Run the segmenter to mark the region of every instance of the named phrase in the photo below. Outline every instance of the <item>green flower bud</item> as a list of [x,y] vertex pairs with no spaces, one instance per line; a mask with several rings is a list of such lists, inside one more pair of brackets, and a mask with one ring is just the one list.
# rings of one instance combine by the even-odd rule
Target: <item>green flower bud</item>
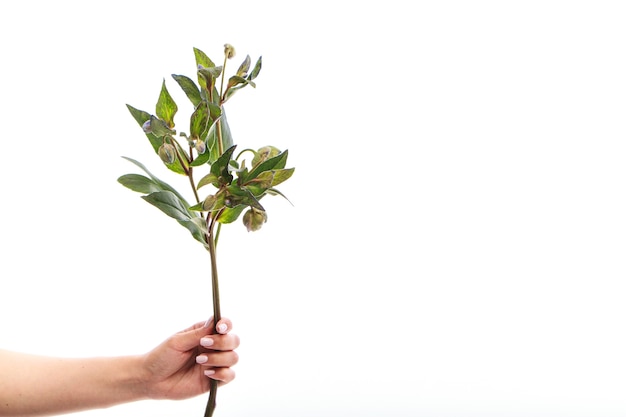
[[173,145],[168,143],[164,143],[159,147],[158,152],[159,156],[164,163],[169,164],[175,162],[176,158],[176,153],[175,149]]
[[232,45],[228,44],[225,44],[224,47],[224,52],[227,58],[230,59],[234,57],[235,55],[235,49]]
[[279,154],[281,152],[278,148],[271,146],[266,146],[261,148],[256,152],[254,157],[252,161],[252,165],[255,166]]
[[204,211],[211,211],[215,205],[217,198],[215,195],[208,195],[203,202],[202,206]]
[[267,215],[265,211],[261,211],[253,208],[251,208],[244,214],[243,218],[243,222],[249,232],[252,231],[258,231],[263,225],[267,220]]

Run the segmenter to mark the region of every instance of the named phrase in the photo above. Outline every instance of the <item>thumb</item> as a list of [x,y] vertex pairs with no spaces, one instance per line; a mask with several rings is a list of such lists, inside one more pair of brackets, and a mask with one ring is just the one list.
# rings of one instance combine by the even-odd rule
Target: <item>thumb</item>
[[198,346],[200,339],[204,336],[212,333],[212,320],[204,322],[200,322],[187,329],[177,333],[170,338],[174,348],[175,349],[182,352],[190,350]]

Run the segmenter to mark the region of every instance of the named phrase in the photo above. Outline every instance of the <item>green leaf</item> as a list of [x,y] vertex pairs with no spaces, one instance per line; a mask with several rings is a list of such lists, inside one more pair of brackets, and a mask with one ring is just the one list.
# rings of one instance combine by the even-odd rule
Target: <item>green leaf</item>
[[236,221],[243,211],[248,206],[241,205],[231,208],[224,208],[224,209],[218,218],[217,221],[223,224],[227,224]]
[[262,65],[262,57],[259,57],[252,71],[249,75],[248,78],[250,80],[254,80],[258,75],[261,69]]
[[169,93],[166,87],[165,78],[162,83],[161,91],[159,97],[158,101],[156,105],[156,113],[159,118],[166,122],[169,128],[173,128],[175,124],[174,123],[174,117],[178,110],[178,108],[175,102]]
[[127,174],[118,178],[118,182],[119,182],[126,187],[132,190],[140,193],[147,194],[158,191],[161,191],[162,189],[155,181],[149,178],[139,174]]
[[178,221],[181,225],[189,230],[192,235],[194,239],[201,243],[208,249],[208,246],[205,239],[208,234],[205,221],[200,217],[194,217],[190,220],[186,221]]
[[223,149],[227,149],[233,146],[234,142],[232,136],[228,122],[223,107],[222,112],[220,119],[221,128],[222,134],[222,139]]
[[[215,88],[216,79],[218,78],[221,73],[222,67],[221,66],[217,67],[212,67],[208,68],[200,67],[197,72],[198,74],[198,79],[200,84],[205,90],[209,91],[213,91]],[[212,94],[215,95],[215,93]]]
[[216,121],[221,116],[223,112],[221,107],[217,104],[210,102],[208,104],[210,116],[212,121]]
[[219,183],[217,182],[218,178],[215,174],[211,173],[210,173],[206,175],[198,182],[197,186],[197,190],[204,186],[209,184],[213,184],[216,188],[219,188]]
[[[206,152],[205,152],[208,156],[208,160],[204,162],[207,162],[212,165],[219,157],[218,137],[217,130],[217,123],[213,123],[210,127],[208,131],[206,140],[207,148]],[[194,160],[194,166],[196,165]]]
[[191,139],[198,140],[204,136],[206,131],[208,127],[209,117],[209,110],[208,105],[206,101],[201,101],[195,109],[190,119],[190,131]]
[[197,66],[201,66],[206,68],[210,67],[214,67],[215,65],[204,52],[199,49],[194,47],[193,49]]
[[211,174],[215,175],[217,178],[222,177],[226,183],[230,183],[232,181],[233,177],[228,168],[233,153],[237,145],[234,145],[224,151],[224,152],[211,166]]
[[177,82],[182,89],[195,108],[202,100],[200,90],[193,80],[186,76],[180,75],[172,74],[172,76]]
[[263,207],[252,193],[247,189],[243,188],[243,189],[233,184],[227,187],[230,201],[226,204],[230,209],[239,205],[243,205],[253,207],[261,211],[266,211]]
[[150,114],[142,110],[137,109],[132,106],[128,104],[126,104],[127,107],[133,117],[137,122],[139,126],[143,126],[143,125],[146,121],[150,119]]
[[169,216],[177,220],[189,220],[193,217],[188,209],[188,205],[180,199],[177,195],[170,191],[157,191],[142,197],[146,201],[155,206]]
[[267,192],[270,195],[277,195],[281,196],[286,200],[293,206],[293,203],[283,194],[278,190],[274,188],[270,188],[272,189],[268,189]]
[[[152,116],[148,113],[144,111],[136,109],[132,106],[127,104],[127,107],[134,119],[136,120],[140,127],[143,127],[144,123],[151,119]],[[158,148],[163,144],[163,140],[152,133],[144,133],[150,142],[155,152],[158,152]]]
[[141,197],[162,211],[162,212],[178,221],[183,227],[187,228],[195,239],[204,244],[206,243],[204,239],[206,232],[206,228],[202,219],[194,212],[188,209],[188,205],[175,194],[169,191],[158,191]]
[[288,155],[288,150],[285,151],[273,157],[268,159],[257,166],[248,174],[244,182],[247,182],[255,178],[262,172],[274,169],[281,169],[285,167]]
[[293,175],[295,168],[291,168],[287,169],[281,169],[271,170],[265,171],[259,174],[253,181],[263,187],[268,188],[275,186],[287,180]]
[[223,149],[227,149],[233,146],[233,140],[229,126],[226,117],[225,113],[222,108],[222,114],[220,118],[210,126],[207,136],[207,147],[210,154],[208,162],[209,164],[213,164],[219,157],[218,135],[217,130],[217,124],[220,123],[222,138]]
[[154,135],[159,138],[163,138],[164,136],[176,134],[168,125],[166,121],[160,119],[155,116],[150,116],[150,127]]
[[239,76],[245,76],[250,68],[251,60],[249,55],[246,55],[246,57],[238,69],[236,73]]
[[190,166],[195,167],[197,167],[207,163],[211,157],[211,153],[209,149],[208,149],[203,153],[198,155],[190,164]]
[[175,194],[180,200],[184,202],[184,204],[188,206],[188,204],[182,196],[176,191],[177,190],[165,182],[161,180],[155,176],[141,163],[131,158],[127,157],[122,157],[137,166],[145,172],[155,183],[161,190],[165,191],[169,191]]

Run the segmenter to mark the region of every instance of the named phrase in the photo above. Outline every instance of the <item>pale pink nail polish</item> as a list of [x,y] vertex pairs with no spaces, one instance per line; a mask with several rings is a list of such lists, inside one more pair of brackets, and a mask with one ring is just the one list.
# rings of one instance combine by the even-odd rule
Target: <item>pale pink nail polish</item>
[[204,373],[205,376],[211,376],[215,374],[215,371],[213,370],[205,370]]
[[213,339],[208,337],[205,337],[200,340],[200,344],[205,347],[209,347],[213,345],[214,344],[214,340]]
[[208,359],[206,356],[202,355],[196,357],[196,362],[199,364],[205,363],[209,360]]
[[227,331],[228,327],[226,324],[222,323],[223,324],[219,324],[217,327],[218,332],[223,333]]

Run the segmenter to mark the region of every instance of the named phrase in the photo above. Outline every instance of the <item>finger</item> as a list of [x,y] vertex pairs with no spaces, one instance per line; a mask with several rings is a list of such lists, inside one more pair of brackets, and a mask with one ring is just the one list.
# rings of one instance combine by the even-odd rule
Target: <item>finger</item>
[[215,351],[213,352],[205,353],[201,354],[196,357],[196,363],[205,367],[227,367],[234,366],[238,362],[239,358],[237,353],[233,351],[227,351],[223,352],[219,351]]
[[234,371],[230,368],[211,368],[205,370],[204,373],[206,377],[219,381],[219,386],[226,384],[230,382],[234,379],[236,375]]
[[[204,323],[204,327],[207,327],[211,329],[215,329],[219,334],[225,334],[229,332],[232,328],[232,323],[230,319],[226,318],[222,318],[218,321],[217,326],[214,326],[214,321],[212,316]],[[213,330],[212,333],[216,333]]]
[[[170,341],[171,341],[175,349],[179,351],[186,351],[197,347],[200,339],[204,336],[212,334],[215,334],[213,327],[213,318],[211,318],[205,322],[199,322],[185,330],[178,333],[171,337]],[[227,334],[232,328],[232,322],[227,318],[223,318],[218,322],[217,329],[220,334]]]
[[239,337],[235,334],[228,334],[226,335],[213,335],[205,336],[200,339],[200,345],[207,349],[220,351],[224,351],[233,350],[239,347],[240,343]]
[[232,331],[232,322],[227,318],[221,318],[218,322],[216,328],[217,332],[221,334],[227,334],[231,329]]

